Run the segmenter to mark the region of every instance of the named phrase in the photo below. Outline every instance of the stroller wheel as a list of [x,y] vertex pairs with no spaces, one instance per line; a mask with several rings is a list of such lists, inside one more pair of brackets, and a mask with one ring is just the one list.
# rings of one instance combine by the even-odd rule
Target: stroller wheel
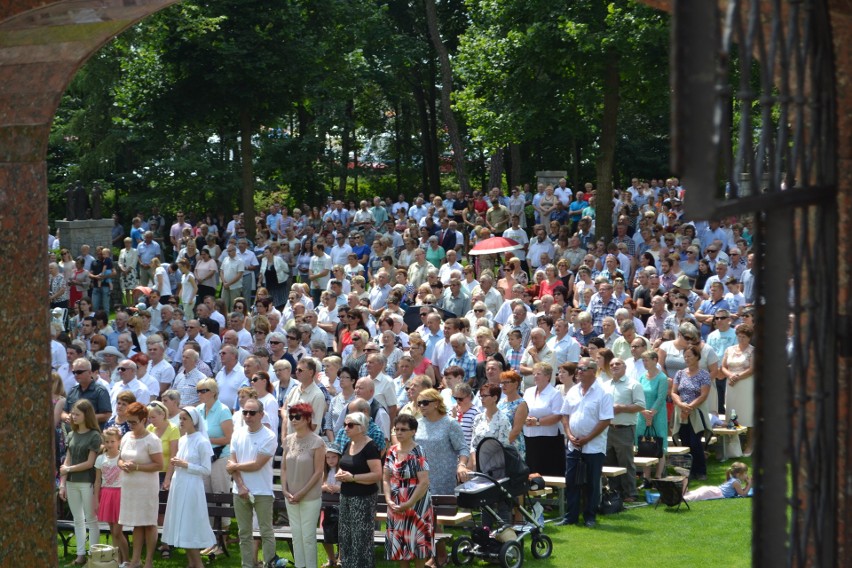
[[533,537],[531,544],[531,551],[534,558],[539,559],[546,559],[552,554],[553,544],[549,536],[542,534],[540,534]]
[[473,550],[474,544],[470,537],[464,536],[460,536],[453,544],[451,553],[451,557],[455,565],[466,565],[471,563],[474,558]]
[[510,541],[503,544],[499,553],[499,561],[502,568],[519,568],[523,565],[524,555],[520,544],[516,541]]

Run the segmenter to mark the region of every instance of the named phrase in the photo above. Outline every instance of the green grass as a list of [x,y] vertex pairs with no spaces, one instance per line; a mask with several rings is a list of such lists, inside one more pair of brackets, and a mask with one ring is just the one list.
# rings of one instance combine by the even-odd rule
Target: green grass
[[[591,568],[621,566],[675,566],[740,568],[750,566],[752,499],[725,499],[692,503],[689,511],[683,504],[677,513],[674,508],[646,506],[635,507],[614,516],[599,516],[597,528],[546,526],[545,531],[555,543],[552,558],[535,561],[530,552],[530,538],[524,539],[525,565],[540,568]],[[721,484],[731,462],[720,464],[711,458],[708,463],[708,484]],[[229,548],[231,556],[218,558],[210,565],[219,568],[239,568],[239,547],[234,545]],[[158,568],[175,568],[187,566],[183,551],[175,551],[170,560],[161,560],[158,554],[153,565]],[[381,568],[399,565],[382,559],[385,551],[377,548],[376,565]],[[287,543],[278,542],[279,555],[292,559]],[[74,560],[73,542],[68,557],[63,558],[60,546],[60,565],[64,566]],[[324,550],[319,546],[320,564],[326,561]],[[474,562],[473,566],[489,566],[483,562]],[[463,530],[452,531],[460,535],[469,533]]]

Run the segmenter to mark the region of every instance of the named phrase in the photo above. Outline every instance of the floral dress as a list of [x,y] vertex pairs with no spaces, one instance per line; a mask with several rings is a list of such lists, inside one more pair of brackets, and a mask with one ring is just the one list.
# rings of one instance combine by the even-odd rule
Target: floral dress
[[[515,414],[517,409],[520,404],[525,402],[523,398],[521,397],[509,403],[504,397],[498,405],[498,409],[506,416],[510,425],[514,425]],[[525,439],[522,431],[512,444],[517,450],[521,458],[525,460]]]
[[511,431],[512,425],[504,411],[498,408],[493,417],[489,420],[485,411],[479,413],[474,420],[471,439],[471,453],[474,454],[480,442],[487,437],[495,438],[503,444],[509,444],[509,435]]
[[[387,560],[406,560],[431,558],[434,554],[434,514],[429,491],[410,510],[394,513],[389,510],[387,520],[386,554]],[[405,457],[400,457],[398,444],[389,449],[384,468],[391,475],[389,483],[392,501],[398,505],[408,501],[417,488],[418,482],[417,473],[430,470],[421,446],[415,446]]]

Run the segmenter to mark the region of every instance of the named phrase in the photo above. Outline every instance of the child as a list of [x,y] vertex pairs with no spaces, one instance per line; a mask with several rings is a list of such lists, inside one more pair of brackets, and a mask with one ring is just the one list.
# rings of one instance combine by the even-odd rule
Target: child
[[[324,532],[324,540],[323,545],[329,560],[322,568],[331,568],[339,566],[338,557],[334,550],[334,545],[338,543],[338,529],[339,509],[334,506],[324,506],[323,511],[322,527]],[[336,480],[335,475],[337,473],[339,460],[342,452],[336,445],[332,444],[327,447],[325,463],[325,480],[322,486],[322,491],[326,493],[339,494],[340,490],[340,483]]]
[[110,427],[103,432],[103,451],[97,458],[95,463],[96,475],[94,489],[94,506],[98,512],[97,516],[100,521],[109,523],[112,538],[119,549],[120,563],[130,560],[128,544],[121,525],[118,523],[121,487],[120,478],[121,471],[118,466],[119,449],[122,436],[121,430],[117,427]]
[[746,302],[745,298],[740,290],[740,286],[738,280],[732,276],[727,278],[726,282],[728,290],[724,297],[724,298],[729,305],[732,318],[732,324],[738,323],[744,309]]
[[688,491],[684,493],[684,501],[695,501],[725,498],[743,497],[747,496],[751,488],[751,480],[748,474],[748,466],[741,462],[734,462],[727,472],[727,481],[720,486],[706,486],[700,487],[694,491]]

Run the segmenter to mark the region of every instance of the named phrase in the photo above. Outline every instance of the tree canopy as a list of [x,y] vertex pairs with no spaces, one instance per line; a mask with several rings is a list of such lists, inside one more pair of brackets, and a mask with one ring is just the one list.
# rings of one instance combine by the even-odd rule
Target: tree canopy
[[531,181],[537,169],[568,169],[572,184],[622,182],[633,175],[664,175],[667,167],[668,107],[668,16],[630,0],[443,0],[285,0],[188,0],[150,17],[106,46],[81,69],[63,98],[52,130],[48,160],[53,218],[63,216],[62,191],[72,181],[101,181],[116,211],[131,213],[155,203],[168,210],[180,207],[206,212],[251,211],[273,195],[294,205],[313,204],[328,197],[357,198],[361,195],[436,193],[459,184],[456,175],[462,165],[469,171],[471,187],[480,187],[501,179]]

